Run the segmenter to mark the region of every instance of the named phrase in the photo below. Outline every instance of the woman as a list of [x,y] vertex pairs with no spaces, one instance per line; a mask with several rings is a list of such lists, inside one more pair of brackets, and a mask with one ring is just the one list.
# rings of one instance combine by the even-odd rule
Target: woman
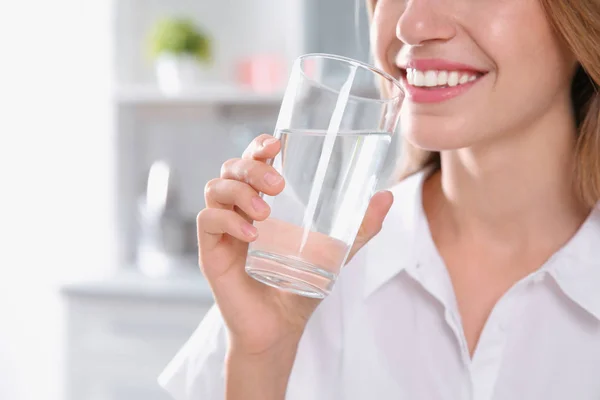
[[600,208],[596,205],[600,198],[600,3],[596,0],[409,0],[380,0],[371,2],[372,46],[378,67],[401,79],[407,93],[402,112],[401,127],[408,151],[405,178],[390,190],[374,195],[351,255],[331,295],[322,302],[280,292],[253,281],[243,272],[247,245],[257,234],[244,218],[265,219],[270,210],[256,197],[257,191],[276,196],[285,183],[264,161],[279,152],[279,143],[265,135],[255,140],[241,159],[225,162],[220,178],[209,182],[206,193],[207,208],[198,215],[200,262],[219,306],[212,309],[191,339],[164,372],[160,382],[178,399],[345,399],[600,399]]

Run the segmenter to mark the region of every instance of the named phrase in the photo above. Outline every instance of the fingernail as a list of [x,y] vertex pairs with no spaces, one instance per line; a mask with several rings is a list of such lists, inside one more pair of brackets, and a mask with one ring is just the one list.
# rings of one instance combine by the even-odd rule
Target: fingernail
[[261,213],[267,210],[268,206],[263,199],[257,196],[254,196],[251,201],[253,207],[257,212]]
[[266,182],[268,184],[272,186],[279,184],[283,179],[280,175],[271,172],[267,172],[264,177],[264,179]]
[[242,226],[242,231],[244,234],[245,235],[251,238],[253,238],[257,236],[257,229],[251,224],[247,222],[245,222]]
[[266,147],[272,144],[277,142],[278,140],[275,138],[268,138],[270,139],[266,139],[262,144],[263,147]]

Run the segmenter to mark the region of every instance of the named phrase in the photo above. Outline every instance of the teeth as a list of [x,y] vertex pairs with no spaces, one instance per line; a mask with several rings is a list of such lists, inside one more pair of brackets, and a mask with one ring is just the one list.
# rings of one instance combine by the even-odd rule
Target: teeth
[[448,80],[448,72],[446,71],[439,71],[438,74],[437,85],[439,86],[446,85]]
[[413,86],[424,87],[449,86],[451,87],[471,82],[477,79],[479,75],[471,73],[460,73],[457,71],[438,71],[434,70],[420,71],[415,69],[409,68],[406,75],[408,83]]
[[433,87],[437,85],[437,75],[436,71],[430,71],[432,70],[425,72],[425,86],[429,87]]
[[451,71],[448,78],[448,86],[453,87],[457,85],[459,80],[459,75],[457,71]]
[[425,77],[423,72],[416,70],[415,70],[413,74],[414,85],[417,86],[425,86]]

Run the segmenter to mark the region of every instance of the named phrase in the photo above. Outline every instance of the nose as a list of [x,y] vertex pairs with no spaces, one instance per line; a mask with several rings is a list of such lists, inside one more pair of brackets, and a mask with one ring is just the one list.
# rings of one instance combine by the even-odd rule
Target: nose
[[399,19],[396,26],[396,35],[403,43],[416,46],[432,41],[446,41],[452,38],[456,33],[456,28],[452,16],[452,12],[450,8],[451,0],[408,0],[404,10]]

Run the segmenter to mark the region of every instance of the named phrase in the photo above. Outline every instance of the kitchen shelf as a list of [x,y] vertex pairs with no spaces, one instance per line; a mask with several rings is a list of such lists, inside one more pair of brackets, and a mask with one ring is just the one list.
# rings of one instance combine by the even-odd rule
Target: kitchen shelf
[[158,87],[151,85],[137,85],[123,86],[116,91],[116,100],[118,104],[127,105],[175,105],[179,104],[186,105],[195,104],[220,105],[277,105],[282,102],[283,95],[283,91],[270,92],[266,93],[258,92],[239,86],[223,84],[211,84],[187,90],[177,95],[168,95],[162,92]]

